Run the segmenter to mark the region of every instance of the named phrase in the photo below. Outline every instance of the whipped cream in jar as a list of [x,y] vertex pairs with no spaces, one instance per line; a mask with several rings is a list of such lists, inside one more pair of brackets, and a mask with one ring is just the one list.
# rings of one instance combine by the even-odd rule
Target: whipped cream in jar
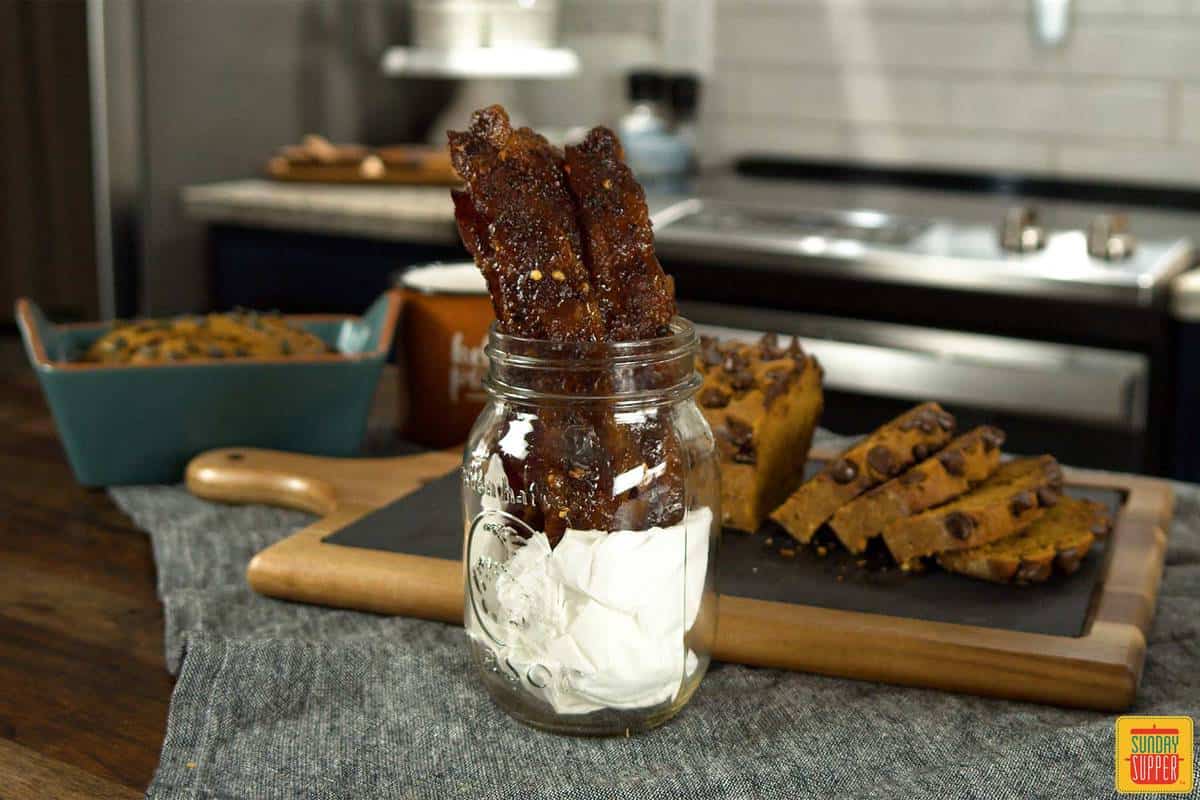
[[627,342],[555,342],[508,336],[492,330],[489,341],[488,403],[473,428],[464,453],[465,623],[477,672],[496,703],[522,722],[563,733],[614,735],[648,729],[667,721],[687,703],[707,669],[716,627],[715,567],[720,528],[719,468],[712,434],[692,398],[700,382],[694,367],[697,338],[691,323],[676,317],[667,336]]

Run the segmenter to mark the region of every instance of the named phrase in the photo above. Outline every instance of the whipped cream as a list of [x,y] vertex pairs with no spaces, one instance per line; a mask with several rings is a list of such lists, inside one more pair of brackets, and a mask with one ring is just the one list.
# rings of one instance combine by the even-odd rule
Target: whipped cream
[[[542,531],[513,536],[520,523],[502,514],[498,500],[484,497],[484,511],[475,522],[468,555],[473,597],[467,619],[467,634],[491,650],[500,666],[532,693],[549,703],[558,714],[581,714],[603,709],[632,709],[657,705],[674,699],[700,661],[684,640],[698,616],[707,572],[712,513],[707,507],[688,512],[680,525],[637,531],[567,530],[555,549]],[[489,479],[503,480],[498,457],[487,469]]]

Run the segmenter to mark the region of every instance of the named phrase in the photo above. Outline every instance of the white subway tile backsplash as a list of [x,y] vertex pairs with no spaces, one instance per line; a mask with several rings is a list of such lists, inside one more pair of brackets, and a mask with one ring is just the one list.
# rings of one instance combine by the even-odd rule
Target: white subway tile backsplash
[[1085,20],[1078,25],[1067,47],[1059,54],[1061,67],[1064,71],[1077,74],[1118,75],[1128,77],[1152,77],[1166,79],[1185,77],[1200,77],[1200,21],[1184,20],[1169,25],[1161,21],[1139,25],[1129,20]]
[[1200,76],[1200,25],[1187,21],[1174,25],[1154,16],[1141,26],[1128,19],[1098,18],[1079,20],[1062,49],[1044,49],[1032,42],[1028,22],[1023,16],[968,19],[882,17],[860,7],[839,6],[831,8],[730,12],[718,20],[717,63],[847,65],[884,69],[897,67],[941,71],[1019,74],[1174,78],[1181,76]]
[[900,77],[807,71],[803,68],[792,67],[763,74],[732,69],[724,70],[713,77],[712,108],[716,112],[838,121],[940,123],[946,119],[946,85],[941,81],[917,77]]
[[813,120],[788,122],[773,118],[754,118],[711,115],[703,119],[706,154],[714,164],[750,152],[806,158],[847,159],[887,165],[941,166],[972,169],[1015,170],[1043,173],[1050,170],[1052,149],[1049,143],[1013,137],[972,133],[947,133],[932,129],[871,125],[841,125]]
[[1001,135],[968,132],[954,133],[933,131],[883,130],[857,128],[847,134],[849,153],[855,158],[894,165],[943,166],[978,170],[1019,171],[1042,173],[1050,170],[1052,148],[1048,143],[1030,139],[1009,138]]
[[1182,87],[1177,102],[1178,126],[1178,138],[1183,141],[1200,144],[1200,84]]
[[807,158],[845,158],[846,154],[843,149],[844,131],[841,125],[817,121],[800,122],[715,115],[707,115],[702,118],[702,155],[705,163],[719,164],[745,153],[780,155]]
[[959,81],[952,85],[950,97],[950,124],[962,128],[1002,130],[1054,135],[1075,134],[1098,137],[1117,137],[1165,140],[1168,130],[1169,93],[1167,87],[1153,83],[1125,83],[1094,85],[1071,83],[1050,83],[1019,80]]
[[1149,144],[1123,147],[1065,144],[1056,152],[1055,171],[1064,175],[1093,177],[1112,180],[1117,179],[1177,185],[1200,185],[1200,146],[1173,146]]
[[[1200,0],[1074,0],[1073,27],[1064,46],[1045,50],[1031,41],[1028,0],[716,0],[716,70],[705,86],[701,127],[708,160],[753,150],[816,158],[856,159],[876,163],[1040,172],[1200,185]],[[563,0],[564,29],[630,29],[656,35],[655,0],[620,0],[604,10],[591,0]]]
[[1033,68],[1039,60],[1029,40],[1028,28],[1022,21],[1005,18],[975,22],[946,21],[936,17],[929,19],[877,17],[861,9],[840,7],[812,12],[731,14],[727,24],[718,17],[717,63],[843,65],[880,69],[903,67],[931,70],[956,70],[982,72]]

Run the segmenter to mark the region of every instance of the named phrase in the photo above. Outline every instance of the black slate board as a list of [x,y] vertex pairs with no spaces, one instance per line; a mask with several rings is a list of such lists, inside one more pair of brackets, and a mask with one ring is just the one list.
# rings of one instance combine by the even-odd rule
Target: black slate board
[[[843,610],[1045,634],[1076,637],[1086,633],[1089,608],[1103,575],[1104,544],[1095,546],[1074,576],[1029,586],[996,585],[936,570],[914,576],[883,566],[887,559],[881,548],[858,558],[832,545],[823,559],[812,547],[795,547],[795,557],[786,558],[777,551],[793,546],[787,534],[770,522],[754,537],[727,530],[721,542],[719,584],[721,594]],[[457,470],[327,536],[324,543],[454,560],[462,557],[461,482]],[[1105,503],[1115,515],[1124,499],[1120,491],[1071,488],[1067,493]],[[821,465],[810,464],[810,473]]]

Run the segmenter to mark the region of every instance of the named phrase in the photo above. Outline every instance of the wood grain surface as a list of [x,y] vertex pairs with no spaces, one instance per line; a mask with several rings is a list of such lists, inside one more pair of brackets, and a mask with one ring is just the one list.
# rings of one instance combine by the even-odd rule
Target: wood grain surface
[[[1112,710],[1127,708],[1135,698],[1160,581],[1173,502],[1169,483],[1148,478],[1066,469],[1066,484],[1120,490],[1128,494],[1106,551],[1106,575],[1094,605],[1086,636],[1055,636],[823,608],[722,595],[714,656],[721,660],[1053,704]],[[261,593],[293,600],[462,623],[462,562],[322,543],[322,539],[371,511],[450,471],[458,462],[458,453],[439,452],[401,458],[365,460],[316,458],[262,450],[234,449],[202,454],[188,467],[188,487],[197,495],[215,500],[265,502],[308,510],[324,516],[314,524],[256,555],[247,572],[251,585]],[[822,460],[836,454],[817,449],[812,456]]]
[[[15,338],[0,338],[0,761],[0,798],[139,796],[150,782],[160,751],[173,680],[166,671],[163,654],[163,614],[155,591],[155,573],[148,536],[132,526],[104,493],[76,486],[34,377]],[[37,776],[37,791],[23,791],[31,776]]]

